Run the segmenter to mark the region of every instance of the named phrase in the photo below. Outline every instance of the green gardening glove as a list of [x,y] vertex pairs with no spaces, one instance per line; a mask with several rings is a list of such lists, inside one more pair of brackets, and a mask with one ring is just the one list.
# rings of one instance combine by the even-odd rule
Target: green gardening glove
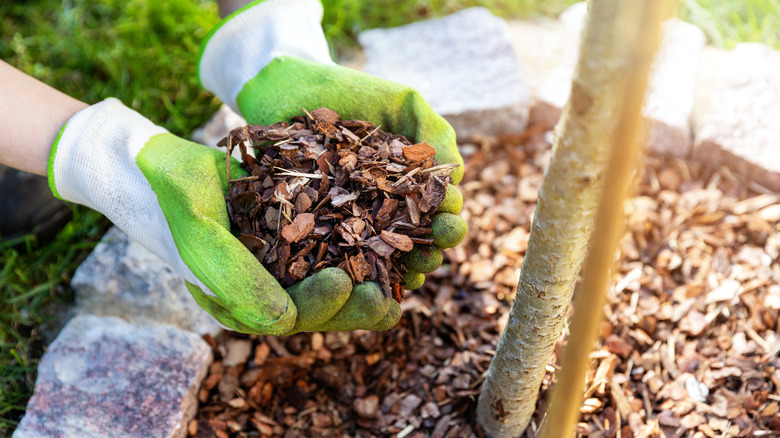
[[[210,34],[203,48],[199,65],[201,82],[252,123],[268,125],[303,113],[303,108],[329,107],[339,113],[342,119],[357,119],[370,121],[387,131],[403,135],[417,142],[427,142],[437,151],[436,158],[440,164],[453,163],[464,164],[458,152],[453,129],[443,118],[436,114],[418,92],[406,86],[332,64],[320,25],[322,10],[318,0],[269,0],[251,4],[228,17]],[[442,262],[441,248],[455,247],[466,235],[466,223],[457,215],[462,207],[462,196],[455,186],[449,186],[444,202],[432,222],[434,246],[430,248],[417,247],[406,255],[405,262],[408,271],[404,278],[407,290],[419,288],[424,282],[424,273],[433,272]],[[461,166],[452,175],[454,184],[462,180],[463,170]]]
[[[184,279],[194,299],[218,321],[228,328],[246,333],[279,335],[314,329],[353,328],[385,329],[395,324],[400,316],[400,308],[394,300],[377,293],[369,284],[354,289],[346,272],[336,268],[326,269],[285,290],[248,250],[231,234],[225,199],[228,188],[225,153],[174,136],[114,99],[109,99],[85,109],[74,115],[62,129],[52,148],[48,173],[51,190],[62,199],[88,206],[102,213],[131,237],[173,267]],[[237,176],[242,170],[233,159],[230,173]],[[364,303],[371,300],[371,306],[357,306],[356,302]]]

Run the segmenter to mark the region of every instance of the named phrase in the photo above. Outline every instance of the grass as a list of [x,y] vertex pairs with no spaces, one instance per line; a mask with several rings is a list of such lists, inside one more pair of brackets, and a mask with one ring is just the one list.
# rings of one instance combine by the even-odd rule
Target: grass
[[753,0],[745,1],[727,0],[681,0],[681,14],[683,18],[701,27],[712,44],[728,49],[733,48],[738,42],[758,42],[766,44],[780,50],[780,0]]
[[[0,58],[72,96],[92,104],[112,95],[177,135],[187,137],[215,111],[219,104],[214,97],[200,89],[195,75],[197,54],[204,35],[218,20],[215,2],[206,0],[128,1],[49,0],[25,1],[0,1]],[[104,217],[83,207],[75,207],[73,219],[52,243],[41,245],[30,235],[13,242],[0,240],[0,419],[0,436],[7,436],[21,417],[34,384],[37,363],[45,348],[40,326],[72,299],[69,281],[75,269],[110,224]],[[356,34],[366,28],[395,26],[418,20],[441,16],[469,6],[482,5],[502,16],[528,18],[558,13],[573,0],[374,0],[322,0],[325,7],[324,30],[334,48],[356,47]],[[728,48],[741,41],[759,41],[780,49],[780,0],[680,0],[681,16],[703,28],[713,44]],[[21,249],[11,248],[21,242]]]
[[[8,436],[6,432],[15,425],[26,404],[33,387],[37,363],[43,351],[44,338],[41,332],[41,326],[55,316],[56,311],[72,300],[72,292],[69,287],[70,278],[78,265],[100,238],[108,226],[108,221],[96,212],[83,207],[74,209],[73,218],[50,245],[39,245],[33,234],[12,240],[0,241],[0,256],[2,263],[0,270],[0,436]],[[21,249],[11,248],[19,244]]]

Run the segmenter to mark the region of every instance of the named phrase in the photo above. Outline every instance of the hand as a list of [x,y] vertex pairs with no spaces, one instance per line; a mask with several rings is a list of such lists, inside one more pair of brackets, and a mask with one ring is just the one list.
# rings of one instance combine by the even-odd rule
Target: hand
[[[222,22],[204,45],[199,66],[201,83],[237,110],[251,123],[267,125],[302,114],[304,108],[328,107],[339,113],[342,119],[367,120],[390,132],[404,135],[417,142],[427,141],[437,151],[436,158],[440,164],[453,163],[464,164],[458,152],[453,128],[435,113],[421,95],[411,88],[332,64],[319,24],[322,14],[321,6],[317,0],[300,0],[290,1],[270,0],[246,8]],[[462,207],[462,196],[455,186],[449,186],[446,198],[432,224],[435,245],[427,248],[416,247],[404,258],[408,271],[404,278],[407,290],[419,288],[424,282],[424,274],[435,270],[442,262],[441,248],[455,247],[466,235],[466,223],[457,215]],[[463,170],[461,166],[452,176],[456,185],[462,178]],[[377,287],[375,293],[382,294]]]
[[[226,177],[226,157],[224,153],[174,136],[112,98],[76,113],[62,129],[52,148],[48,174],[53,192],[60,198],[85,205],[101,212],[132,237],[171,265],[184,279],[194,299],[218,321],[231,329],[248,333],[281,335],[306,330],[351,330],[355,328],[384,329],[395,324],[400,316],[400,308],[395,301],[376,293],[371,284],[353,289],[349,275],[338,269],[327,269],[285,290],[231,232],[225,201],[228,184]],[[236,175],[242,172],[236,161],[231,160],[231,174]],[[368,305],[356,306],[357,301]]]
[[[436,159],[440,164],[457,163],[461,165],[452,175],[455,184],[463,177],[463,160],[457,149],[454,130],[443,118],[436,114],[420,94],[411,88],[348,68],[287,56],[281,56],[276,58],[243,87],[237,98],[237,105],[249,123],[268,125],[283,120],[288,120],[302,112],[301,108],[329,107],[339,113],[342,119],[356,119],[367,120],[387,131],[403,135],[417,142],[428,142],[436,151]],[[450,185],[442,205],[433,219],[431,237],[436,240],[433,248],[415,248],[404,259],[408,272],[404,278],[407,289],[417,289],[424,281],[424,275],[438,268],[442,261],[441,249],[453,247],[461,242],[467,231],[465,221],[457,215],[462,207],[462,197],[456,187]]]

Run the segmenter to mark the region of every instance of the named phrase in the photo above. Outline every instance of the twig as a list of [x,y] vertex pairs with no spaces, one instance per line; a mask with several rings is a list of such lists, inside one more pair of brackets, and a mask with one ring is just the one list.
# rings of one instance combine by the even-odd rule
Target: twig
[[273,144],[273,146],[279,146],[290,142],[293,141],[293,138],[287,138],[289,139],[281,140]]
[[228,136],[228,140],[226,150],[226,178],[229,182],[231,178],[231,170],[230,161],[232,153],[233,146],[232,145],[232,135],[231,137],[232,132],[229,132]]
[[[290,170],[275,166],[274,165],[274,169],[278,170],[280,175],[287,176],[296,176],[314,179],[318,179],[322,178],[322,174],[304,173]],[[329,179],[334,179],[334,177],[328,176]]]
[[360,143],[361,143],[366,140],[366,139],[372,135],[381,128],[381,125],[379,125],[376,127],[370,132],[367,135],[360,139]]
[[401,177],[399,180],[392,184],[392,187],[396,187],[412,177],[413,176],[419,172],[421,168],[417,167],[411,171]]
[[772,349],[770,344],[764,339],[753,329],[749,327],[745,327],[745,331],[749,337],[753,340],[767,353],[771,352]]
[[449,172],[448,176],[450,174],[461,165],[457,163],[449,163],[447,164],[437,165],[421,171],[422,174],[432,173],[433,172],[442,171],[441,173]]
[[318,204],[312,211],[313,214],[317,214],[324,204],[331,199],[331,196],[329,192]]
[[[247,181],[254,181],[259,180],[259,176],[254,175],[250,175],[250,176],[243,177],[235,179],[229,180],[230,183],[244,182]],[[228,176],[229,174],[229,169],[228,171]]]

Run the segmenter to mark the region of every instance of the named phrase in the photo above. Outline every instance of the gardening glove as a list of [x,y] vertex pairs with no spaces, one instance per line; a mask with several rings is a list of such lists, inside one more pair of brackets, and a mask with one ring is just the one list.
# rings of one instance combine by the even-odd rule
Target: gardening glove
[[[400,309],[390,316],[395,321],[387,321],[392,299],[376,301],[373,308],[362,313],[349,299],[372,294],[371,284],[353,291],[351,280],[345,272],[337,268],[325,269],[316,276],[290,288],[289,294],[231,232],[225,200],[228,187],[225,153],[176,137],[112,98],[79,111],[63,127],[53,145],[49,161],[48,176],[51,190],[59,198],[87,206],[101,212],[131,237],[172,266],[184,279],[193,298],[219,322],[233,330],[257,334],[287,334],[327,324],[335,316],[343,313],[362,323],[362,328],[385,328],[387,324],[395,324],[400,316]],[[231,160],[231,173],[238,176],[242,171],[237,161]],[[291,296],[302,290],[310,293],[293,300]]]
[[[241,113],[249,123],[267,125],[303,114],[303,108],[330,107],[344,119],[367,120],[389,132],[403,135],[417,142],[428,142],[436,151],[436,159],[440,164],[455,163],[462,165],[451,175],[456,185],[463,177],[463,160],[457,149],[454,130],[443,118],[436,114],[422,96],[412,88],[334,64],[330,57],[327,44],[320,23],[323,11],[319,0],[268,0],[254,2],[230,15],[211,31],[203,46],[199,63],[199,76],[202,84],[235,110]],[[457,215],[462,207],[462,194],[450,184],[444,201],[432,223],[434,245],[427,247],[416,246],[404,259],[408,272],[403,278],[407,289],[418,289],[424,281],[424,274],[436,270],[442,263],[442,248],[454,247],[462,241],[467,231],[465,221]]]

